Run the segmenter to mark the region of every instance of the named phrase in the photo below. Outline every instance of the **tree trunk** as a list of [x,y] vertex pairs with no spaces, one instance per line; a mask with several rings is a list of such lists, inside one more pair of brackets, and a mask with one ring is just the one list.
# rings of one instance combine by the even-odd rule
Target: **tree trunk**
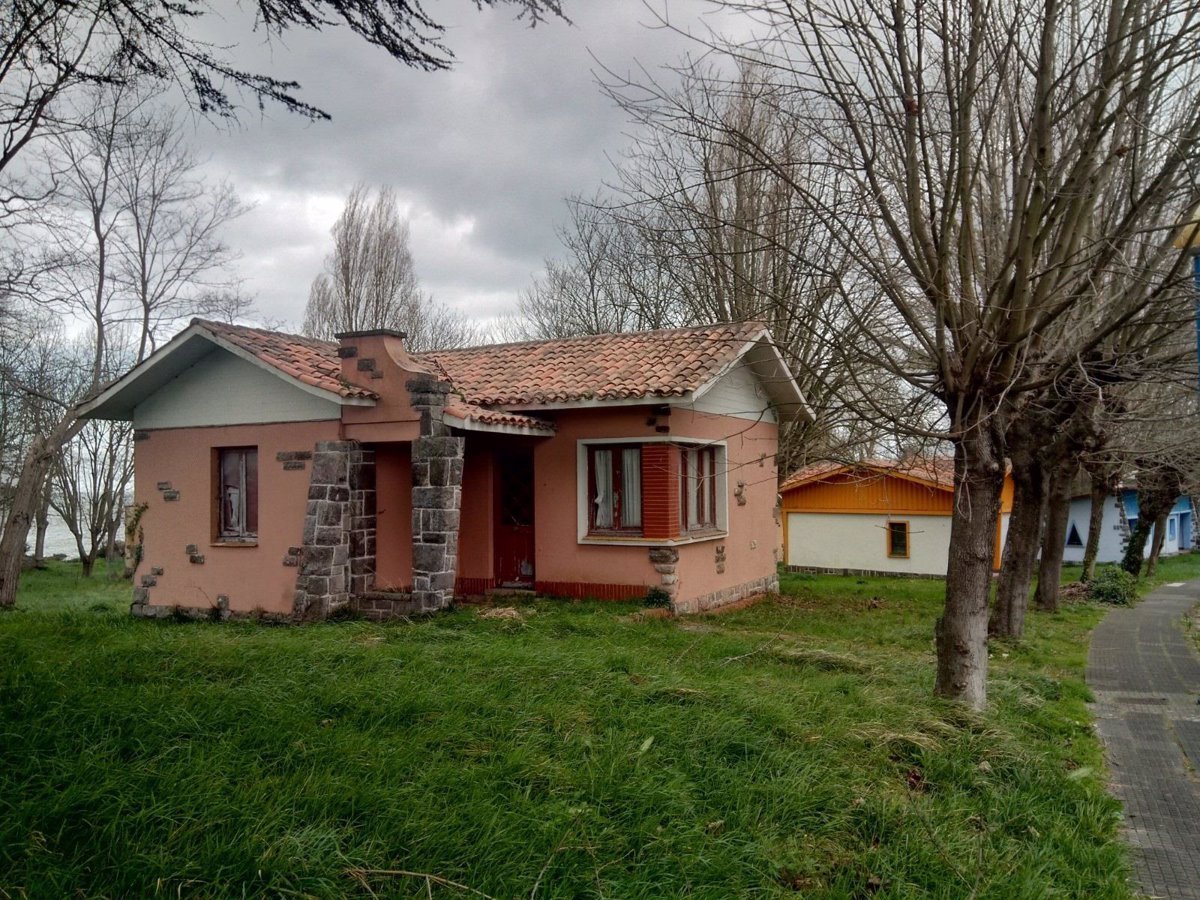
[[935,693],[940,696],[961,701],[976,709],[985,708],[987,696],[987,667],[988,607],[996,532],[1004,480],[1003,447],[984,416],[968,428],[955,444],[955,489],[944,610],[935,627],[937,662]]
[[72,412],[68,412],[47,434],[35,436],[27,452],[17,481],[13,488],[10,510],[0,542],[0,608],[14,606],[29,528],[41,497],[45,482],[56,455],[64,442],[75,435],[84,422],[75,418]]
[[1039,544],[1047,493],[1044,468],[1030,453],[1014,454],[1012,475],[1014,483],[1013,503],[998,582],[996,601],[989,622],[989,634],[998,637],[1021,638]]
[[1155,520],[1151,546],[1151,551],[1146,563],[1146,576],[1150,577],[1154,575],[1165,538],[1168,518],[1168,513],[1162,513]]
[[1154,522],[1161,516],[1166,515],[1174,505],[1179,494],[1178,485],[1174,483],[1169,483],[1161,487],[1154,487],[1144,490],[1140,488],[1138,493],[1139,513],[1136,526],[1131,533],[1125,550],[1121,565],[1125,570],[1136,576],[1140,575],[1145,553],[1145,546]]
[[1058,465],[1050,479],[1038,574],[1037,592],[1035,596],[1037,607],[1044,611],[1057,611],[1062,569],[1070,507],[1070,490],[1075,468],[1073,462]]
[[36,514],[35,525],[35,541],[33,555],[33,561],[36,568],[43,568],[45,559],[45,544],[49,522],[49,510],[50,498],[49,479],[47,479]]
[[1083,569],[1080,581],[1089,582],[1093,580],[1103,524],[1104,506],[1110,495],[1106,479],[1097,477],[1093,475],[1091,481],[1091,501],[1088,534],[1083,560]]

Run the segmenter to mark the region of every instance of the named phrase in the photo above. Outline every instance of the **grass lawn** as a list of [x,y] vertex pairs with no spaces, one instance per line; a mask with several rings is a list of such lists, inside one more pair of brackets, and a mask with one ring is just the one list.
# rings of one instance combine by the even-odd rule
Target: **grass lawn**
[[[980,717],[932,700],[932,629],[943,587],[934,581],[788,576],[782,599],[718,617],[641,621],[630,604],[531,602],[517,619],[483,619],[470,607],[423,621],[382,626],[350,621],[302,627],[133,621],[127,614],[128,584],[78,578],[62,565],[27,576],[16,611],[0,614],[0,897],[439,896],[549,897],[768,896],[858,897],[1129,897],[1127,857],[1116,839],[1119,807],[1103,791],[1100,753],[1088,721],[1083,673],[1086,636],[1103,612],[1086,604],[1030,617],[1028,640],[994,648],[990,713]],[[1200,557],[1165,562],[1162,581],[1200,575]]]

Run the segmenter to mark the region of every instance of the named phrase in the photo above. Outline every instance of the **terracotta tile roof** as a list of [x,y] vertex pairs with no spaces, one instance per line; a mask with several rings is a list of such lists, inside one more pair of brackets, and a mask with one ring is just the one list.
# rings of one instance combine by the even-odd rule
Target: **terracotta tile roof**
[[341,376],[341,365],[336,353],[336,344],[302,336],[194,318],[191,324],[200,326],[226,341],[255,356],[272,366],[304,383],[347,397],[376,398],[376,393],[345,382]]
[[445,412],[449,415],[457,418],[476,421],[491,425],[510,426],[535,430],[550,434],[557,430],[554,424],[538,418],[511,413],[500,410],[491,410],[467,402],[452,394],[448,400]]
[[839,473],[856,474],[865,479],[893,473],[923,481],[941,489],[952,490],[954,483],[954,458],[949,456],[913,457],[903,461],[880,459],[872,459],[854,463],[846,463],[826,461],[813,464],[797,471],[784,480],[780,487],[781,492]]
[[485,406],[516,406],[593,400],[604,401],[681,396],[704,385],[725,366],[734,360],[746,344],[765,330],[761,323],[739,323],[643,332],[610,334],[546,341],[514,343],[417,354],[413,357],[441,373],[468,402]]
[[[701,387],[735,358],[744,346],[765,328],[757,323],[734,324],[495,345],[415,354],[411,357],[451,383],[453,390],[447,410],[450,415],[489,424],[553,432],[553,425],[541,419],[489,407],[594,400],[605,401],[680,396]],[[194,318],[193,323],[302,382],[347,397],[377,398],[378,394],[343,381],[336,344],[302,336]]]

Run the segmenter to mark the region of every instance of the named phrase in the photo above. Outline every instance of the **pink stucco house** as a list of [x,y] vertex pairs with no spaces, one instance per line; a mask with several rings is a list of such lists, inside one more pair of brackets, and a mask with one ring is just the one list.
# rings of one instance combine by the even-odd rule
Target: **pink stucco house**
[[141,543],[133,610],[137,615],[257,613],[300,620],[323,618],[346,606],[373,617],[437,610],[459,596],[520,587],[556,596],[632,599],[662,587],[678,612],[705,609],[774,588],[779,543],[775,461],[778,422],[803,413],[802,396],[764,326],[751,323],[622,334],[409,354],[402,333],[380,330],[342,334],[337,343],[196,319],[158,352],[81,407],[84,416],[131,421],[135,429],[135,501]]

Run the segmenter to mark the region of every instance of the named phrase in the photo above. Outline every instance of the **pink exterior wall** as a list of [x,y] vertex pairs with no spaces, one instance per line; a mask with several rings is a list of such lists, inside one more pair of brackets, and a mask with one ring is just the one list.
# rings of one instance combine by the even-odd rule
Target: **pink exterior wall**
[[[144,534],[143,555],[137,571],[137,584],[155,568],[164,570],[149,591],[150,605],[213,608],[220,594],[228,597],[231,611],[248,612],[258,609],[277,614],[292,613],[297,567],[282,565],[289,548],[301,545],[311,466],[288,470],[275,458],[279,451],[311,451],[317,441],[338,439],[339,422],[331,421],[147,430],[148,438],[135,442],[135,504],[148,504],[140,522]],[[214,447],[258,446],[259,507],[259,536],[256,546],[223,546],[213,541],[213,504],[217,491],[212,482]],[[190,562],[186,547],[194,544],[205,561],[201,564]],[[158,483],[168,483],[179,499],[167,500]]]
[[[669,418],[670,435],[660,435],[648,421],[646,406],[565,411],[556,415],[558,434],[535,445],[536,579],[538,583],[583,584],[660,585],[662,576],[652,568],[645,543],[623,546],[582,544],[578,542],[577,441],[603,438],[656,439],[663,437],[726,441],[729,472],[726,481],[727,535],[679,546],[677,601],[686,601],[775,574],[780,535],[774,512],[777,494],[776,468],[777,425],[674,408]],[[739,480],[745,481],[745,505],[739,505],[734,495]],[[718,572],[717,545],[725,546],[724,573]]]
[[[366,442],[381,441],[411,441],[419,436],[419,414],[411,407],[411,396],[406,386],[414,374],[426,371],[407,356],[402,340],[394,337],[377,335],[345,339],[342,347],[354,347],[357,356],[342,359],[342,377],[349,382],[378,394],[379,400],[372,406],[345,406],[342,410],[345,437]],[[359,364],[370,365],[370,370],[360,370]]]
[[411,531],[411,446],[407,444],[376,444],[369,447],[376,451],[376,496],[377,500],[376,569],[375,585],[378,590],[411,590],[412,579],[411,564],[412,554]]
[[493,585],[495,562],[493,546],[493,534],[495,519],[494,491],[493,438],[489,435],[467,434],[465,444],[460,521],[458,568],[459,582],[468,584],[472,590],[483,590]]

